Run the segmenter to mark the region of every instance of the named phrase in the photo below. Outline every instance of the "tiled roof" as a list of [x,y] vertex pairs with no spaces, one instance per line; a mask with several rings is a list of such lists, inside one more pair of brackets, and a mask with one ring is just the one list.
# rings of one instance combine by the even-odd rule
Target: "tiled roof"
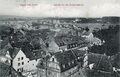
[[59,46],[63,46],[69,44],[76,43],[80,43],[78,44],[85,42],[85,38],[76,36],[57,36],[54,38],[57,45]]
[[20,48],[13,48],[8,50],[10,54],[11,58],[13,58],[14,59],[20,50]]
[[31,60],[38,59],[42,57],[42,55],[46,54],[44,53],[46,52],[42,49],[38,49],[36,50],[35,48],[35,51],[33,47],[32,49],[32,47],[29,43],[29,45],[26,45],[22,47],[22,50],[23,52],[26,56],[28,58]]
[[1,48],[4,48],[9,42],[9,38],[5,38],[1,43]]
[[25,77],[20,74],[14,69],[10,66],[0,62],[0,67],[1,65],[0,70],[0,77],[11,77],[12,74],[12,77]]
[[[61,67],[61,72],[65,71],[71,68],[76,66],[79,59],[77,58],[79,57],[83,58],[83,57],[85,53],[85,51],[75,50],[70,50],[68,51],[62,52],[58,52],[54,54],[55,56],[55,57],[59,63],[60,69]],[[62,66],[65,65],[65,68]],[[69,64],[70,64],[70,65],[69,66]]]
[[0,75],[1,77],[5,77],[10,76],[9,71],[10,73],[10,66],[8,65],[3,64],[5,63],[0,63],[0,67],[1,65],[0,70]]
[[31,53],[33,54],[30,56],[29,57],[30,60],[33,60],[38,59],[43,57],[41,56],[44,56],[46,54],[44,50],[40,49],[42,50],[33,50]]
[[111,71],[112,69],[111,63],[110,62],[107,56],[102,54],[99,54],[92,53],[88,54],[88,64],[90,64],[95,63],[95,64],[94,68],[100,70],[107,71]]

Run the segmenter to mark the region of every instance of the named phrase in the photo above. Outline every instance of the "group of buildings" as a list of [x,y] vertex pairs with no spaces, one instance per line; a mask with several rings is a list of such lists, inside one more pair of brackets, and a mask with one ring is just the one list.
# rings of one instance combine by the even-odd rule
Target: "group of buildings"
[[[96,70],[100,73],[104,73],[103,72],[108,74],[111,76],[113,69],[111,62],[109,60],[110,58],[104,54],[98,54],[87,52],[88,48],[94,45],[101,45],[105,43],[104,39],[102,42],[99,38],[93,36],[92,31],[81,30],[77,30],[80,28],[77,28],[73,25],[72,24],[69,34],[65,35],[60,35],[58,34],[56,35],[57,32],[53,33],[53,37],[48,37],[50,36],[50,32],[43,29],[42,31],[37,32],[33,30],[33,31],[28,32],[21,29],[13,30],[15,31],[6,37],[0,39],[0,43],[2,47],[0,50],[0,62],[4,63],[11,66],[14,70],[18,72],[24,76],[29,77],[87,77],[87,75],[91,72],[86,72],[89,70]],[[23,38],[27,36],[27,38],[25,38],[25,39]],[[59,23],[61,22],[56,22]],[[45,35],[48,34],[47,36]]]
[[[59,35],[54,37],[48,42],[47,42],[42,38],[44,37],[40,37],[39,32],[37,37],[37,35],[33,33],[33,35],[31,32],[31,37],[33,37],[36,39],[32,39],[32,41],[28,43],[27,41],[22,41],[20,40],[24,37],[21,36],[25,36],[26,32],[25,32],[21,30],[14,30],[13,34],[9,34],[11,35],[9,37],[5,36],[1,36],[1,56],[5,56],[3,57],[1,57],[1,61],[2,61],[7,64],[8,64],[13,67],[16,71],[21,73],[22,75],[27,76],[31,75],[32,76],[38,76],[40,73],[40,77],[42,75],[39,70],[43,70],[43,71],[47,69],[49,71],[45,71],[48,73],[51,72],[49,75],[56,77],[56,76],[58,77],[62,76],[60,73],[64,72],[63,75],[63,77],[71,73],[78,72],[76,69],[78,69],[77,66],[78,65],[82,63],[83,62],[81,62],[87,49],[88,49],[89,41],[88,41],[84,38],[90,38],[88,37],[94,38],[92,34],[92,36],[86,35],[83,32],[83,37],[81,36],[75,35],[63,36],[59,36]],[[42,68],[38,68],[40,67],[39,64],[42,64]],[[40,62],[43,60],[43,64]],[[55,71],[57,71],[58,73],[57,75]],[[46,65],[45,69],[44,66],[44,65]],[[44,71],[43,75],[45,73]],[[36,37],[33,36],[35,35]],[[37,38],[38,36],[39,38]],[[47,38],[46,40],[48,40]],[[53,70],[53,72],[51,71]],[[44,76],[46,76],[45,74]],[[39,43],[41,44],[38,44]]]

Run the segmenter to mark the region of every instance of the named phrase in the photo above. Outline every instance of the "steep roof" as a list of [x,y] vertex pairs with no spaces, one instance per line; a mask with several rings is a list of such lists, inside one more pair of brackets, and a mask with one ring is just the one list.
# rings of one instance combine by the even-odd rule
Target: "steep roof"
[[27,56],[25,57],[30,58],[28,59],[33,60],[41,58],[43,54],[44,56],[45,52],[43,49],[35,49],[35,50],[30,46],[32,45],[26,45],[23,47],[22,48],[23,53]]
[[92,64],[93,62],[95,64],[94,67],[96,69],[109,72],[112,71],[112,67],[110,62],[107,56],[102,54],[99,54],[91,53],[89,54],[88,55],[88,64]]
[[12,59],[14,59],[20,50],[20,48],[13,48],[8,50]]
[[9,73],[10,71],[10,66],[8,65],[3,64],[5,63],[0,63],[0,66],[3,66],[1,67],[0,68],[0,76],[2,77],[6,77],[11,75]]
[[85,38],[78,36],[57,36],[54,38],[57,45],[59,46],[63,46],[68,44],[77,43],[81,43],[85,42]]
[[[60,68],[60,72],[63,72],[68,70],[76,66],[79,61],[80,63],[82,58],[83,59],[85,52],[86,51],[77,50],[73,50],[71,51],[70,49],[69,51],[59,52],[57,52],[51,55],[55,57],[57,61]],[[38,68],[45,69],[46,66],[45,65],[47,60],[49,64],[49,61],[51,57],[49,56],[48,56],[42,60],[40,60],[37,66]],[[77,58],[80,57],[79,59]],[[53,63],[54,63],[54,62],[53,61]],[[73,62],[74,62],[74,63],[73,64]],[[63,67],[64,66],[66,67]]]
[[[71,68],[76,66],[79,59],[77,58],[79,57],[83,58],[83,57],[85,53],[85,51],[75,50],[71,50],[63,52],[58,52],[54,54],[56,59],[57,59],[58,62],[61,69],[61,72],[63,72]],[[62,66],[65,65],[65,68]],[[75,63],[72,63],[73,62]],[[70,64],[70,65],[69,66],[69,64]]]
[[[43,57],[41,56],[44,56],[46,54],[44,50],[40,49],[42,50],[34,50],[30,53],[33,54],[28,57],[31,61],[32,60],[38,59]],[[27,55],[27,54],[26,53],[26,55]]]
[[1,48],[4,48],[9,42],[9,38],[5,38],[1,43]]
[[18,53],[20,49],[21,48],[10,48],[6,47],[2,49],[1,48],[0,55],[4,56],[8,53],[6,52],[9,51],[10,56],[13,60]]
[[0,62],[0,66],[3,66],[1,67],[0,68],[0,77],[11,77],[12,74],[12,77],[25,77],[23,76],[16,71],[15,69],[10,66]]

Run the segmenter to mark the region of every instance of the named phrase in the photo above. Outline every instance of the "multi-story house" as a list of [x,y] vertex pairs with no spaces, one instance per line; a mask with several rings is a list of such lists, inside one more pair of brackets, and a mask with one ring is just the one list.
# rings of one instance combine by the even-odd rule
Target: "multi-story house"
[[80,37],[76,36],[57,36],[53,39],[55,40],[52,40],[49,44],[49,50],[51,50],[55,52],[63,51],[68,50],[79,48],[87,47],[88,42],[85,40],[85,38],[78,36]]
[[11,63],[12,67],[17,71],[23,73],[25,73],[29,71],[29,72],[32,71],[36,70],[37,69],[36,66],[39,60],[41,59],[42,55],[44,55],[44,51],[43,50],[39,50],[27,51],[23,50],[20,48],[12,48],[14,49],[9,49],[5,52],[8,52],[6,53],[8,57],[9,55],[12,60],[11,59]]
[[58,52],[54,54],[50,57],[49,58],[39,62],[38,66],[37,64],[38,70],[38,76],[43,77],[79,77],[79,69],[82,65],[83,60],[85,52],[86,51],[74,50],[70,50],[68,51],[62,52]]

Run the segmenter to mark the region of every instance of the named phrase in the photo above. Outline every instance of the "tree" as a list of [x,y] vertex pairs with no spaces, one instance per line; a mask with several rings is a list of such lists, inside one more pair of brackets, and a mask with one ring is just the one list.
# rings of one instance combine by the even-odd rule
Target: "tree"
[[107,29],[102,29],[98,31],[94,31],[93,34],[96,38],[97,37],[102,40],[105,40],[105,43],[103,45],[99,46],[94,46],[90,48],[88,49],[90,49],[89,52],[97,53],[104,54],[104,53],[111,56],[112,55],[117,54],[115,53],[119,52],[119,31],[120,33],[119,29],[119,25],[114,26],[116,27],[111,27],[111,26]]

